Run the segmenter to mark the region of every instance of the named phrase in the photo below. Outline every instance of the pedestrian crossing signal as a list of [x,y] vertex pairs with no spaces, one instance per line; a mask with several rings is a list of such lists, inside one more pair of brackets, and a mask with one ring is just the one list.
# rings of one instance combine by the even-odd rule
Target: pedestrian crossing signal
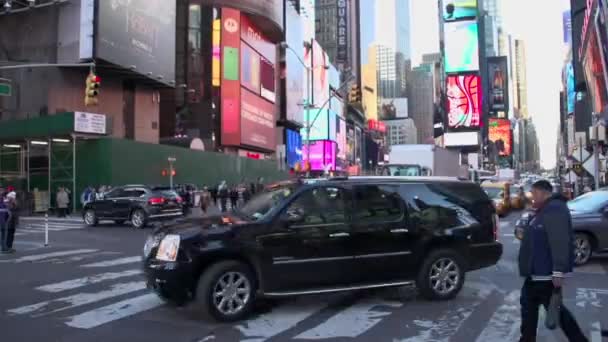
[[98,99],[100,84],[101,80],[99,76],[95,75],[94,73],[90,73],[87,77],[86,81],[85,100],[85,106],[94,106],[98,104]]

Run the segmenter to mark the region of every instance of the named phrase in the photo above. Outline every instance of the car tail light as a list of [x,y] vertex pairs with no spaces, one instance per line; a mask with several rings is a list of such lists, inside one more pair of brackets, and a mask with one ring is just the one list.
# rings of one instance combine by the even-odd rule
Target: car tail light
[[154,198],[150,198],[148,202],[149,202],[150,205],[161,205],[165,203],[165,202],[164,198],[160,197],[152,197]]
[[495,241],[498,241],[499,227],[500,224],[498,215],[494,214],[493,217],[493,236]]

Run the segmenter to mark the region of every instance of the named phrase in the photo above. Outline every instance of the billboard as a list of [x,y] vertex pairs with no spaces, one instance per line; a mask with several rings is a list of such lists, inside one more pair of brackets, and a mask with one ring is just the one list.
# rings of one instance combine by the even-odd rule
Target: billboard
[[299,132],[289,129],[285,129],[286,137],[286,155],[287,163],[288,167],[292,168],[299,162],[301,162],[302,158],[302,138]]
[[448,128],[479,128],[481,125],[481,77],[477,75],[449,75],[446,80],[447,86],[446,85],[447,98]]
[[562,18],[563,30],[563,40],[565,44],[570,45],[572,42],[572,23],[571,12],[569,8],[568,10],[564,11],[563,14]]
[[269,150],[274,150],[276,146],[275,143],[275,125],[276,119],[274,114],[275,110],[274,104],[243,88],[241,91],[241,144],[263,148]]
[[[319,109],[308,109],[304,111],[304,122],[307,124],[312,124],[310,131],[310,140],[330,140],[330,129],[329,117],[331,112],[326,108],[319,111]],[[308,140],[306,127],[301,129],[301,135],[304,140]]]
[[313,43],[313,97],[314,103],[317,107],[321,107],[329,98],[329,86],[330,80],[329,69],[325,68],[330,66],[329,58],[327,54],[315,39]]
[[[329,171],[336,171],[336,153],[337,145],[334,141],[324,140],[320,140],[318,141],[313,141],[310,145],[310,164],[311,170],[316,171],[328,170]],[[303,147],[303,160],[307,160],[308,156],[308,149],[309,147],[306,143]]]
[[477,0],[445,0],[443,3],[443,19],[446,21],[451,21],[463,19],[471,19],[477,17]]
[[498,152],[500,156],[510,156],[513,151],[513,144],[512,137],[511,124],[508,119],[502,119],[490,118],[488,125],[489,125],[488,130],[489,140],[495,143]]
[[488,74],[491,87],[489,93],[489,105],[491,111],[508,111],[509,107],[509,96],[508,73],[507,56],[501,56],[499,57],[488,57]]
[[337,0],[337,44],[336,63],[348,63],[348,17],[347,0]]
[[286,51],[286,119],[293,122],[303,123],[303,106],[305,98],[307,94],[305,86],[305,78],[306,70],[298,58],[303,59],[304,54],[303,41],[304,43],[303,20],[290,3],[287,7],[286,28],[286,40],[288,44],[292,49]]
[[446,73],[451,73],[471,71],[475,71],[479,70],[479,55],[478,26],[476,21],[461,21],[457,22],[451,22],[445,23],[444,28],[445,63],[445,69]]
[[239,72],[240,56],[239,51],[241,44],[240,33],[239,29],[241,16],[239,11],[231,8],[223,8],[221,11],[221,40],[220,44],[221,58],[221,141],[222,145],[238,146],[241,142],[240,125],[241,86],[239,78]]
[[[237,9],[244,13],[254,14],[255,15],[260,16],[271,21],[278,31],[283,31],[283,0],[201,0],[202,5],[211,5],[215,7],[229,7]],[[164,0],[157,0],[164,2],[176,2],[172,0],[170,1]],[[107,1],[106,0],[102,0],[101,2]]]
[[567,64],[566,71],[566,78],[567,100],[567,111],[569,115],[574,113],[576,98],[575,84],[574,73],[573,63],[571,61]]
[[129,69],[162,83],[174,85],[175,77],[175,48],[176,26],[176,1],[156,0],[116,0],[114,1],[98,1],[95,41],[95,57],[116,65]]

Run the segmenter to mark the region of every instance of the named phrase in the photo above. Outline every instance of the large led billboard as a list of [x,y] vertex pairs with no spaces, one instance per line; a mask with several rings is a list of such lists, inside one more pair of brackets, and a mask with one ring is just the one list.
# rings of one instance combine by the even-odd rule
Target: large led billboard
[[478,26],[476,21],[461,21],[457,22],[449,22],[444,24],[445,68],[445,72],[451,73],[471,71],[475,71],[479,70],[479,55]]
[[446,88],[448,103],[447,102],[448,124],[448,128],[479,128],[481,124],[481,77],[477,75],[448,75],[446,82]]
[[507,56],[502,56],[498,57],[488,57],[488,69],[490,85],[489,98],[490,111],[507,111],[509,108],[509,96],[508,75]]
[[336,171],[336,142],[327,140],[311,141],[310,148],[310,154],[308,152],[309,145],[305,143],[302,150],[303,160],[307,160],[309,155],[310,155],[310,166],[312,171],[320,171],[324,170],[331,171]]
[[175,85],[175,71],[176,2],[163,0],[133,0],[129,1],[97,1],[97,9],[95,43],[95,57],[119,66],[130,69],[137,73],[148,77],[162,83]]
[[299,132],[289,129],[285,129],[285,134],[286,138],[285,140],[287,165],[291,168],[293,167],[302,160],[302,138]]
[[288,2],[286,10],[286,40],[288,44],[292,49],[286,51],[285,59],[286,67],[286,119],[293,122],[303,123],[303,106],[306,94],[306,70],[299,60],[304,58],[304,50],[303,46],[304,36],[304,22],[292,4]]
[[513,153],[512,140],[511,122],[507,119],[497,119],[493,118],[489,120],[488,126],[489,124],[488,130],[489,140],[493,142],[497,148],[499,155],[504,156],[509,156]]
[[574,70],[572,62],[569,62],[566,69],[566,78],[567,100],[567,110],[568,114],[574,114],[574,111],[576,99],[575,83],[574,74]]
[[443,5],[443,19],[446,21],[451,21],[465,19],[471,19],[477,17],[477,0],[444,0]]
[[[309,109],[304,111],[304,125],[311,125],[310,136],[310,140],[335,140],[335,127],[336,117],[335,113],[325,107],[324,109]],[[307,129],[305,127],[301,129],[302,139],[307,140]]]
[[275,116],[274,114],[275,108],[273,104],[245,89],[241,89],[241,143],[245,145],[260,147],[269,150],[275,150]]

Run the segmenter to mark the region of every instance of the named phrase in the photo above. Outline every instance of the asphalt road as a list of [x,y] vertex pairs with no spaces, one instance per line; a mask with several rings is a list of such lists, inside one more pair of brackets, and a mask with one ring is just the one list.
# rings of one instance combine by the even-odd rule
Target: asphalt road
[[[75,221],[52,225],[47,248],[43,245],[44,235],[40,225],[27,223],[19,231],[16,244],[17,254],[0,256],[0,341],[130,341],[245,341],[249,342],[318,340],[323,341],[381,341],[404,342],[459,341],[468,342],[517,341],[519,325],[519,292],[522,281],[517,274],[516,257],[519,244],[512,235],[512,225],[518,214],[513,214],[501,221],[501,240],[506,248],[503,258],[497,266],[468,274],[464,289],[456,299],[448,302],[428,302],[417,297],[414,291],[383,290],[294,298],[259,307],[255,316],[238,324],[219,324],[200,320],[195,307],[175,308],[164,304],[145,288],[139,262],[144,240],[149,231],[108,225],[88,229]],[[575,314],[591,342],[601,342],[600,329],[608,327],[608,276],[608,259],[596,258],[588,265],[578,269],[575,277],[566,283],[565,302]],[[566,341],[559,330],[552,332],[541,328],[538,341]]]

